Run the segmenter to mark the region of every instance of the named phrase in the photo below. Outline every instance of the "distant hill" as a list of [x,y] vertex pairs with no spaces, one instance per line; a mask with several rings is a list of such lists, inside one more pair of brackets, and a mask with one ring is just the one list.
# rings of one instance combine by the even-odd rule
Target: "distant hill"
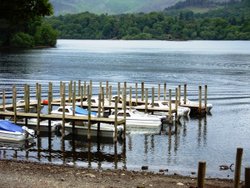
[[[161,11],[168,7],[175,5],[176,3],[184,1],[185,0],[50,0],[54,7],[54,14],[57,15],[68,13],[78,13],[87,11],[93,13],[100,14],[104,13],[112,14],[135,13],[143,12],[146,13],[154,11]],[[212,0],[210,1],[220,2],[231,1],[229,0]],[[205,1],[207,0],[202,0]]]

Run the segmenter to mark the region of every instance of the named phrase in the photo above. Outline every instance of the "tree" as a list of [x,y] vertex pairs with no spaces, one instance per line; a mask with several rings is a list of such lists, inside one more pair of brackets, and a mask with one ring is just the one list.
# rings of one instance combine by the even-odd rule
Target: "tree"
[[[21,32],[27,33],[30,35],[34,35],[34,32],[30,32],[34,30],[38,26],[30,23],[37,22],[41,23],[41,18],[47,15],[47,16],[52,14],[53,10],[52,6],[49,2],[49,0],[1,0],[0,13],[0,23],[4,23],[5,24],[0,27],[0,40],[4,41],[3,42],[3,45],[9,45],[11,39],[16,33]],[[31,29],[30,26],[34,26]]]

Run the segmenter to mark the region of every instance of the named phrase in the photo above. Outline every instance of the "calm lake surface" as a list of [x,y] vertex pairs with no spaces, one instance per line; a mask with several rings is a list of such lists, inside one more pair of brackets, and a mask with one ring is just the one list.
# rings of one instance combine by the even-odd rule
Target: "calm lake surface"
[[[224,171],[219,171],[219,165],[235,163],[236,147],[244,147],[243,160],[243,168],[250,165],[250,41],[190,41],[180,42],[158,41],[122,41],[58,40],[57,48],[27,50],[15,52],[0,52],[0,95],[5,88],[8,96],[11,96],[12,85],[16,83],[19,93],[18,97],[22,99],[21,92],[25,83],[31,84],[31,90],[35,91],[35,83],[39,81],[46,89],[50,80],[55,86],[59,86],[59,81],[79,80],[86,81],[93,80],[94,86],[98,87],[100,82],[108,81],[115,87],[117,82],[127,81],[128,85],[144,81],[148,89],[153,86],[157,88],[159,83],[167,82],[168,90],[187,83],[189,99],[198,100],[198,86],[208,84],[208,101],[214,105],[211,114],[203,118],[196,118],[182,119],[177,132],[169,135],[167,128],[158,134],[152,134],[132,133],[127,135],[125,148],[123,143],[118,143],[116,156],[113,143],[92,143],[90,147],[85,141],[68,139],[62,143],[60,137],[55,135],[41,137],[35,140],[36,144],[28,149],[18,149],[6,147],[2,147],[0,151],[0,158],[14,158],[20,160],[47,162],[97,168],[125,168],[135,170],[140,170],[142,166],[149,166],[149,170],[157,172],[161,169],[169,169],[169,174],[176,173],[187,175],[197,171],[198,162],[202,160],[207,161],[207,177],[233,178],[233,174],[230,170]],[[44,90],[43,98],[47,95]]]

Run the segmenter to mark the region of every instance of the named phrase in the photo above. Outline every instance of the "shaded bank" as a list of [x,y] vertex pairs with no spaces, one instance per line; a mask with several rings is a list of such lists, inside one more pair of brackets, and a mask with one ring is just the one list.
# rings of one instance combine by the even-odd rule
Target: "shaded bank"
[[[170,176],[160,174],[155,174],[144,171],[140,172],[121,170],[98,170],[83,168],[79,168],[66,165],[60,166],[59,165],[43,164],[29,162],[5,160],[0,160],[0,169],[1,167],[0,175],[1,187],[37,187],[35,188],[44,187],[42,188],[51,187],[166,187],[170,188],[179,187],[196,187],[196,178],[179,176],[178,175]],[[217,187],[220,188],[232,187],[233,183],[232,180],[213,179],[206,179],[206,187],[211,188]]]

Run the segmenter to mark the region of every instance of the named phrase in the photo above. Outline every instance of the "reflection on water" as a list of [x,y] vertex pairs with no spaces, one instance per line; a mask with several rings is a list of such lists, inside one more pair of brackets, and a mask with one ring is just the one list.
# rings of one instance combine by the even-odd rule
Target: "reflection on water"
[[22,52],[10,52],[0,53],[0,104],[3,89],[6,89],[7,103],[12,95],[12,85],[16,83],[18,99],[23,98],[23,84],[30,84],[31,96],[35,98],[35,82],[41,83],[43,91],[42,98],[47,98],[49,80],[53,82],[55,98],[59,96],[59,87],[60,81],[79,80],[86,81],[93,80],[93,95],[97,94],[100,80],[104,83],[107,79],[112,87],[117,87],[117,82],[127,82],[128,86],[134,86],[135,82],[145,81],[145,88],[157,88],[159,83],[167,82],[167,89],[174,90],[177,85],[187,83],[189,99],[198,100],[198,85],[208,85],[208,101],[213,104],[212,114],[203,118],[195,117],[184,119],[178,124],[164,125],[160,132],[140,133],[131,133],[126,135],[126,143],[118,143],[117,146],[107,141],[87,143],[84,139],[72,138],[65,139],[62,143],[60,136],[53,135],[49,138],[48,134],[35,140],[36,145],[29,148],[22,147],[9,150],[7,147],[1,149],[1,158],[15,158],[22,160],[49,162],[60,164],[68,164],[96,168],[125,168],[135,170],[141,170],[141,166],[148,165],[150,170],[157,172],[161,169],[169,169],[169,173],[177,172],[186,175],[197,170],[198,161],[207,160],[207,175],[214,177],[232,178],[232,173],[228,171],[219,171],[219,165],[234,163],[236,148],[240,147],[244,148],[243,161],[243,168],[250,165],[249,135],[250,109],[250,41],[183,41],[179,42],[169,41],[84,41],[58,40],[58,48],[46,49],[26,50]]

